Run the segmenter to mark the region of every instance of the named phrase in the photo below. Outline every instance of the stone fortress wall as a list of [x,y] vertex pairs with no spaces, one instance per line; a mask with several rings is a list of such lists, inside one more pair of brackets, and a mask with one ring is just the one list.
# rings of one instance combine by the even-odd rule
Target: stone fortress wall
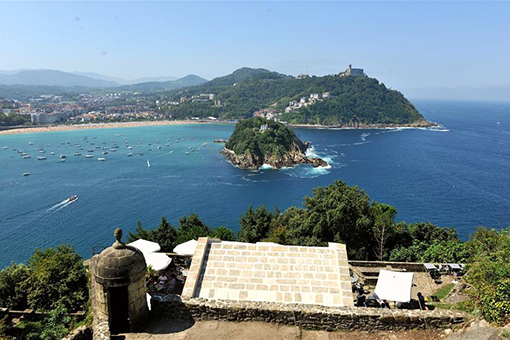
[[314,247],[286,246],[264,242],[255,244],[236,242],[224,242],[214,239],[200,238],[198,242],[184,290],[182,294],[183,298],[204,298],[212,300],[255,301],[263,302],[317,304],[327,306],[353,306],[353,302],[346,249],[344,244],[330,243],[328,247]]

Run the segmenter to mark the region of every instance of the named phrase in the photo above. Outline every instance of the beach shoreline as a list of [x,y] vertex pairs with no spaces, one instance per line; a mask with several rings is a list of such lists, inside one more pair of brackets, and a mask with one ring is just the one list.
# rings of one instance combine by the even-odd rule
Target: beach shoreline
[[[90,123],[86,124],[62,124],[41,126],[21,127],[15,127],[8,129],[0,130],[0,135],[5,135],[24,134],[45,132],[68,131],[77,130],[100,129],[125,128],[131,127],[154,126],[182,125],[195,124],[234,124],[236,123],[223,121],[183,120],[165,120],[163,121],[149,121],[127,122]],[[370,125],[348,126],[311,125],[303,124],[288,124],[289,127],[296,128],[323,129],[339,130],[368,129],[386,129],[405,128],[409,129],[416,128],[437,128],[442,126],[438,124],[430,122],[421,122],[417,124],[378,124]]]
[[31,133],[66,131],[77,130],[100,129],[123,128],[133,127],[150,126],[184,125],[193,124],[216,123],[211,121],[172,121],[167,120],[163,121],[151,121],[129,122],[119,122],[99,123],[77,124],[67,124],[52,125],[28,127],[18,127],[4,130],[0,130],[0,135],[26,134]]

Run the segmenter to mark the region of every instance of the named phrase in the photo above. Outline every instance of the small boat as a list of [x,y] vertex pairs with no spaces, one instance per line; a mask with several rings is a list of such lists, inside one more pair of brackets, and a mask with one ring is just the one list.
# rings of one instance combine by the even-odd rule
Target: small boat
[[89,149],[86,151],[90,152],[94,152],[94,149]]
[[33,142],[29,142],[28,145],[34,145],[34,143]]
[[127,149],[132,150],[133,148],[134,147],[128,146]]
[[74,156],[79,156],[82,154],[80,152],[76,152],[75,151]]
[[29,155],[25,155],[24,154],[23,159],[28,159],[32,157]]
[[139,155],[142,156],[143,156],[143,152],[139,152]]
[[94,158],[94,155],[87,154],[86,156],[85,154],[85,158]]
[[108,154],[108,151],[103,151],[104,156],[105,155]]
[[30,172],[25,172],[24,171],[23,176],[30,176]]
[[66,156],[68,155],[62,154],[60,155],[60,159],[64,159],[68,157]]
[[147,165],[150,169],[151,165],[149,159],[147,159]]
[[105,161],[105,158],[100,157],[99,156],[98,161]]
[[165,146],[170,146],[170,143],[166,143]]
[[110,152],[116,152],[118,150],[114,149],[111,149]]
[[115,134],[115,137],[120,137],[122,135],[118,134]]
[[47,153],[43,150],[40,150],[39,153]]
[[67,159],[60,159],[60,163],[61,161],[62,163],[67,161],[65,160]]
[[189,152],[187,151],[186,150],[185,155],[189,155]]
[[38,158],[37,156],[37,160],[46,160],[47,158],[43,156],[39,156]]
[[9,148],[6,146],[4,146],[3,149],[6,150]]
[[72,195],[72,196],[68,198],[68,202],[72,202],[77,200],[78,198],[78,196],[76,195]]
[[157,149],[161,149],[161,146],[157,146]]
[[130,157],[133,156],[133,153],[128,153],[126,156]]

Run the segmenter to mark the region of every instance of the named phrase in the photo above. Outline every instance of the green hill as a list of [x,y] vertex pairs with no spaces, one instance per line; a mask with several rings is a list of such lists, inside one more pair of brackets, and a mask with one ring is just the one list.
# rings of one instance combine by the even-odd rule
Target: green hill
[[[367,77],[342,77],[334,75],[300,79],[262,69],[242,68],[227,76],[214,79],[204,84],[183,89],[170,94],[171,100],[187,99],[200,94],[215,94],[214,100],[204,101],[187,100],[179,105],[174,105],[167,108],[174,118],[180,119],[194,116],[203,117],[212,116],[225,119],[237,119],[250,118],[257,110],[268,109],[281,114],[279,120],[297,124],[315,124],[352,126],[375,125],[426,125],[427,123],[411,102],[399,92],[388,88],[376,79]],[[302,98],[309,100],[311,94],[321,94],[329,92],[329,98],[316,100],[313,104],[285,113],[290,101],[298,101]]]
[[264,164],[268,164],[275,168],[291,167],[297,164],[312,164],[315,166],[327,166],[326,162],[318,158],[309,158],[304,154],[308,146],[308,144],[301,141],[292,130],[281,123],[259,117],[240,121],[236,126],[223,151],[222,152],[230,162],[242,168],[249,168],[258,169]]

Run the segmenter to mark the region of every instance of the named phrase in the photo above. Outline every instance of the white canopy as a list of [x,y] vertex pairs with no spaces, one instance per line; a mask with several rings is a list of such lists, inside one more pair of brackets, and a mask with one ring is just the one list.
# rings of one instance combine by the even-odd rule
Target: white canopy
[[447,264],[449,265],[451,269],[456,270],[461,270],[461,267],[457,264]]
[[178,245],[173,249],[174,253],[176,253],[182,255],[193,255],[195,251],[197,245],[197,241],[195,240],[191,240],[184,243]]
[[166,269],[171,262],[171,258],[163,253],[157,253],[161,248],[158,243],[145,240],[139,239],[127,245],[134,247],[138,249],[143,253],[147,266],[151,266],[155,270],[157,271]]
[[424,263],[425,268],[428,270],[434,270],[438,268],[433,264],[431,263]]
[[169,265],[171,263],[172,259],[165,254],[163,253],[144,253],[145,261],[146,259],[147,266],[151,266],[153,269],[157,271],[166,269]]
[[414,273],[404,272],[396,272],[385,270],[380,270],[376,287],[374,293],[382,300],[386,300],[398,302],[409,302],[411,298],[411,292]]
[[149,241],[143,239],[139,239],[127,245],[134,247],[138,249],[144,253],[150,253],[160,251],[161,248],[158,243]]

